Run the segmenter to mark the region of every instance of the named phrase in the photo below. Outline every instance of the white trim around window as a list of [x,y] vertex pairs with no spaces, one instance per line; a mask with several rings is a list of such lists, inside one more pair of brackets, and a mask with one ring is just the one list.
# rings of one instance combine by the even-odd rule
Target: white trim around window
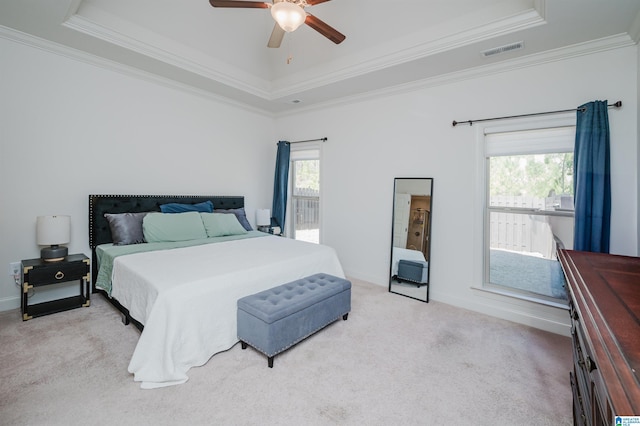
[[[292,228],[293,222],[291,215],[292,209],[291,203],[292,197],[292,175],[291,162],[301,160],[320,160],[320,193],[322,194],[323,190],[324,170],[325,170],[323,158],[322,142],[316,142],[303,142],[291,144],[290,157],[289,179],[287,203],[286,235],[293,237],[294,233]],[[320,228],[319,231],[319,243],[323,242],[323,203],[321,194],[320,198],[319,215]]]
[[[552,117],[509,120],[484,124],[476,124],[475,140],[476,144],[476,167],[474,191],[474,259],[473,268],[474,278],[472,288],[504,296],[555,307],[566,307],[553,300],[548,300],[508,291],[485,284],[486,271],[485,250],[486,211],[488,200],[486,190],[488,181],[487,156],[494,155],[499,152],[506,155],[513,153],[543,153],[558,150],[558,138],[566,139],[567,132],[573,132],[575,127],[575,115],[570,113]],[[547,132],[531,132],[532,138],[519,146],[510,146],[506,144],[507,137],[506,132],[520,132],[547,128]],[[574,146],[568,144],[566,149],[572,151]]]

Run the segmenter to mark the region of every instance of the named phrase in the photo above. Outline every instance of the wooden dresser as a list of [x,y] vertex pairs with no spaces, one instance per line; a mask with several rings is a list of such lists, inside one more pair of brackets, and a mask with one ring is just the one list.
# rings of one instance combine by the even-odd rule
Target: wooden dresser
[[573,344],[574,369],[570,376],[573,398],[574,425],[614,425],[614,416],[640,416],[640,258],[566,250],[559,250],[559,256],[568,284]]

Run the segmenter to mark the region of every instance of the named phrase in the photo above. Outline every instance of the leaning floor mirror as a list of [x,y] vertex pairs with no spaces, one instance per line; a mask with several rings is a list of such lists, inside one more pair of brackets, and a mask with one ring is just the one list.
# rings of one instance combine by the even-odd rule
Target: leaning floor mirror
[[426,302],[429,301],[430,247],[431,235],[431,221],[433,182],[433,178],[395,178],[394,185],[391,256],[389,291]]

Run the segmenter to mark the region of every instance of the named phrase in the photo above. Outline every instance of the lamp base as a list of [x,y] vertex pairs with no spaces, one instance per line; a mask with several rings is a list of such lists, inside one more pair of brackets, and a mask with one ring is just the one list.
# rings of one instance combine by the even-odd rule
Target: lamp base
[[41,251],[41,257],[43,261],[50,262],[62,261],[68,254],[68,249],[66,246],[52,245],[53,246],[43,248]]

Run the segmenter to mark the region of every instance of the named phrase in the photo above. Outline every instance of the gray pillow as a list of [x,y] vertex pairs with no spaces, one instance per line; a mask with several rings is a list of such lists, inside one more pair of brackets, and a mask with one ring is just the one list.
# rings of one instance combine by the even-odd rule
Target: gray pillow
[[144,217],[146,216],[148,212],[140,212],[136,213],[123,213],[115,214],[105,213],[104,216],[108,221],[112,237],[112,241],[114,245],[124,245],[144,243],[145,242],[142,225]]
[[253,230],[251,226],[246,217],[245,208],[237,208],[235,209],[214,209],[214,213],[232,213],[236,215],[236,217],[245,230],[249,231]]

